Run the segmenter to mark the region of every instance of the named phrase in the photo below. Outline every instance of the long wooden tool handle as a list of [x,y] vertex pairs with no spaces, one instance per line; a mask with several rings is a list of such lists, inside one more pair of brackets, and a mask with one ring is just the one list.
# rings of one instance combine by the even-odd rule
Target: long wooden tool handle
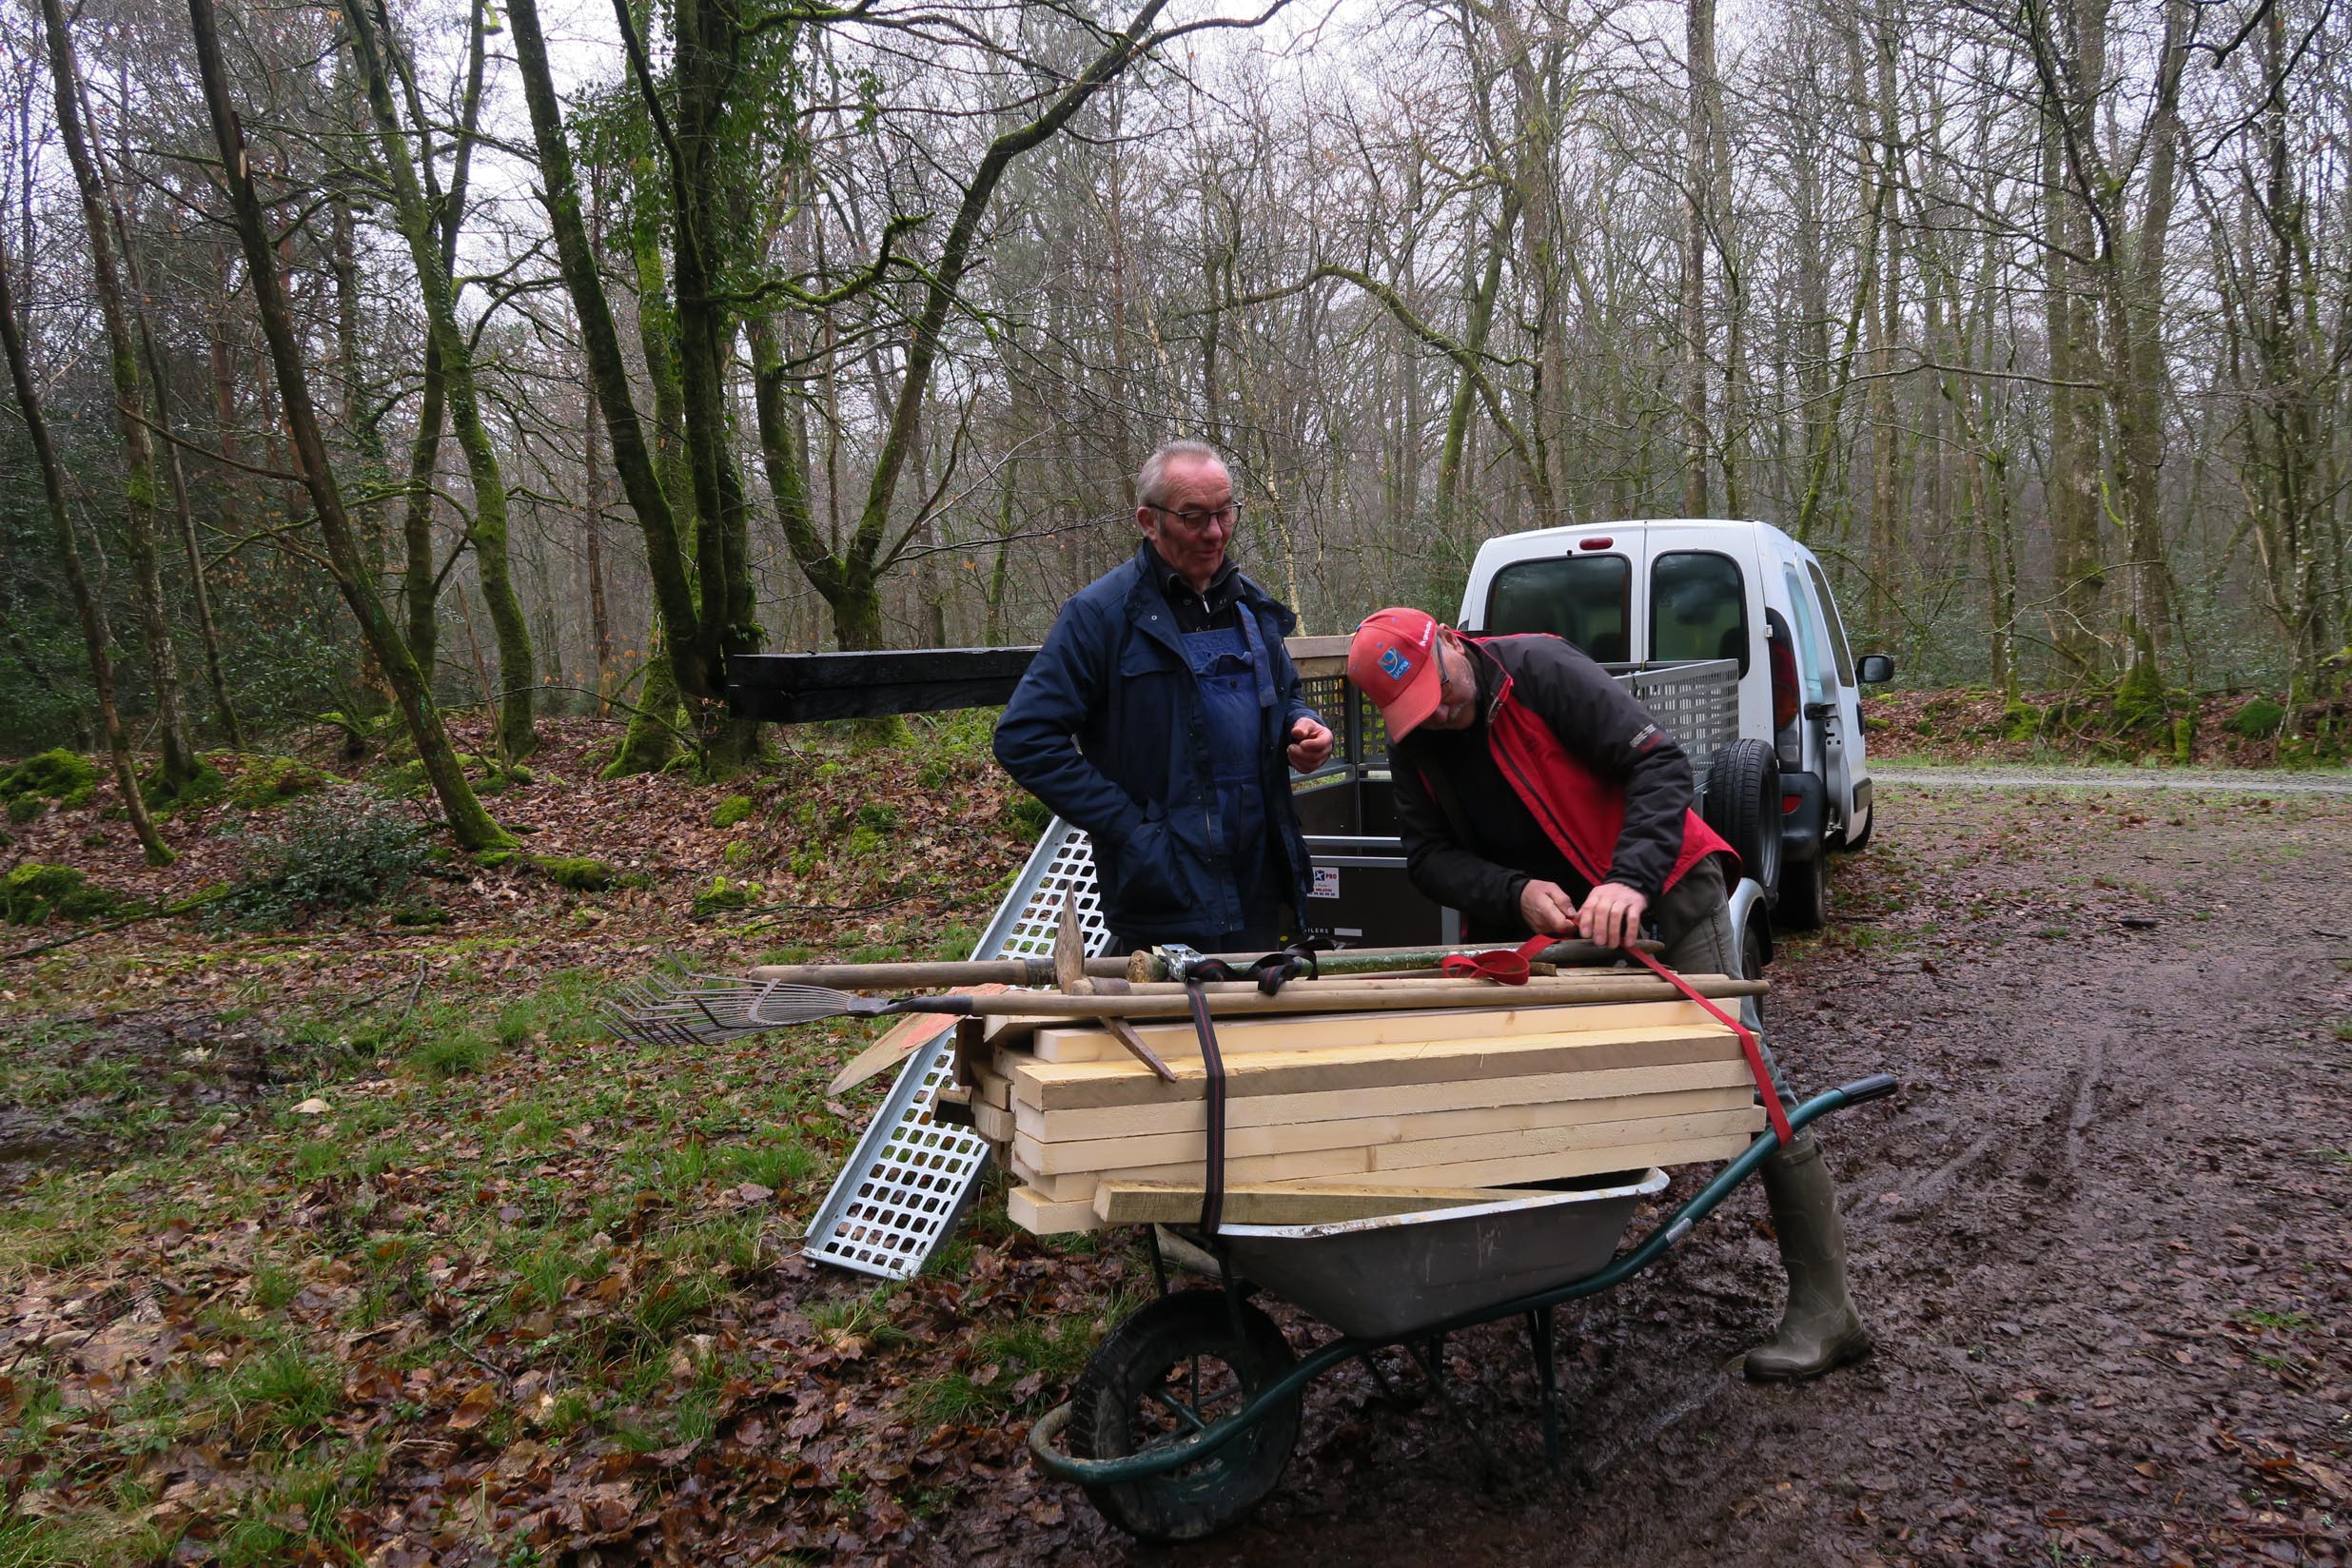
[[[1210,991],[1205,1000],[1215,1017],[1334,1012],[1527,1009],[1571,1004],[1679,1001],[1683,993],[1655,977],[1628,978],[1558,990],[1557,982],[1535,981],[1520,987],[1497,987],[1482,982],[1454,983],[1427,982],[1391,989],[1334,984],[1309,989],[1291,984],[1270,997],[1246,985],[1227,992]],[[1177,1018],[1190,1015],[1188,998],[1179,990],[1088,996],[1038,992],[956,998],[958,1009],[984,1016],[1101,1018]],[[1768,993],[1768,983],[1717,976],[1685,977],[1701,995],[1718,999]]]
[[[1048,956],[964,961],[916,961],[860,964],[806,964],[756,966],[747,972],[750,980],[860,990],[905,990],[986,984],[1045,986],[1056,983],[1054,964]],[[1431,970],[1451,953],[1475,953],[1485,949],[1466,945],[1458,947],[1341,950],[1317,955],[1322,972],[1331,976],[1376,971],[1393,977]],[[1557,943],[1539,957],[1560,967],[1593,967],[1620,958],[1617,950],[1603,950],[1578,938]],[[1086,974],[1095,978],[1129,977],[1131,958],[1100,956],[1084,960]],[[1168,978],[1152,953],[1133,955],[1146,963],[1147,980],[1164,981]],[[1245,962],[1257,954],[1216,955]],[[1658,943],[1637,944],[1641,951],[1660,951]]]
[[[1391,992],[1426,996],[1430,1007],[1451,1006],[1453,998],[1501,991],[1519,995],[1538,994],[1571,1000],[1646,981],[1646,977],[1627,971],[1609,973],[1570,972],[1544,975],[1520,986],[1505,987],[1487,977],[1448,975],[1433,970],[1398,974],[1337,976],[1321,980],[1294,979],[1284,983],[1279,994],[1319,999],[1335,993]],[[1174,982],[1129,982],[1117,994],[1136,996],[1183,995],[1188,988]],[[1202,988],[1211,996],[1263,994],[1262,989],[1253,981],[1202,982]],[[1108,980],[1094,980],[1092,994],[1103,994]]]

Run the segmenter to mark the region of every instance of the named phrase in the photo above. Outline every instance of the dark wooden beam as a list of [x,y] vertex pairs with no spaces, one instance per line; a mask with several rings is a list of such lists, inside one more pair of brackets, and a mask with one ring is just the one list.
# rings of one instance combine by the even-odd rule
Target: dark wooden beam
[[783,723],[846,719],[1005,704],[1037,651],[1034,647],[990,649],[949,649],[745,656],[729,658],[727,693],[731,708],[738,717]]

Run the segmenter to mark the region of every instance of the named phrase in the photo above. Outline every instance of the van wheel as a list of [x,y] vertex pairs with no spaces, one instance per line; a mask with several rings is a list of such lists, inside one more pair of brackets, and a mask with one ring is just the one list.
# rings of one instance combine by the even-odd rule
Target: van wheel
[[1780,900],[1774,909],[1777,925],[1792,931],[1816,931],[1825,923],[1829,898],[1827,872],[1829,854],[1825,845],[1808,859],[1791,863],[1784,869]]
[[1780,789],[1778,756],[1766,742],[1743,737],[1719,750],[1709,767],[1701,819],[1728,842],[1740,860],[1743,872],[1773,892],[1781,875]]

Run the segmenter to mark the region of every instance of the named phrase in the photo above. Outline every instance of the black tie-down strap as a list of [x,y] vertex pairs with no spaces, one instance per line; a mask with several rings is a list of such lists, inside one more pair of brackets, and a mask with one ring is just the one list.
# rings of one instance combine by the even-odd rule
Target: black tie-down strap
[[1290,979],[1303,974],[1311,979],[1319,978],[1318,951],[1330,946],[1329,939],[1318,936],[1297,939],[1279,952],[1269,953],[1239,968],[1223,959],[1204,957],[1192,960],[1184,968],[1186,981],[1254,982],[1263,993],[1273,996]]
[[1312,979],[1317,973],[1316,949],[1327,945],[1323,938],[1304,938],[1275,953],[1268,954],[1239,970],[1220,958],[1196,959],[1186,966],[1185,975],[1191,1012],[1201,1049],[1206,1083],[1206,1147],[1201,1229],[1214,1236],[1221,1223],[1225,1183],[1226,1115],[1226,1078],[1203,984],[1209,981],[1253,980],[1264,994],[1275,995],[1288,980],[1304,971]]
[[1225,1183],[1226,1087],[1225,1070],[1201,978],[1187,980],[1187,995],[1205,1067],[1206,1101],[1206,1143],[1201,1227],[1205,1235],[1215,1236],[1221,1224]]

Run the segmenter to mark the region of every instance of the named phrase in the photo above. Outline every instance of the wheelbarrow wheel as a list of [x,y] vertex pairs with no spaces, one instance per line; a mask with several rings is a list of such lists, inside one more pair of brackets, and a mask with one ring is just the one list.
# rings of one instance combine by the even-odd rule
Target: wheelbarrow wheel
[[[1097,1349],[1074,1386],[1067,1439],[1071,1454],[1088,1460],[1123,1458],[1178,1440],[1234,1414],[1294,1363],[1295,1357],[1276,1323],[1253,1304],[1238,1303],[1239,1325],[1223,1291],[1190,1290],[1166,1295],[1127,1319]],[[1089,1500],[1107,1519],[1144,1541],[1174,1541],[1205,1538],[1232,1522],[1274,1488],[1296,1443],[1302,1402],[1294,1396],[1269,1410],[1255,1424],[1199,1460],[1145,1480],[1087,1487]]]

